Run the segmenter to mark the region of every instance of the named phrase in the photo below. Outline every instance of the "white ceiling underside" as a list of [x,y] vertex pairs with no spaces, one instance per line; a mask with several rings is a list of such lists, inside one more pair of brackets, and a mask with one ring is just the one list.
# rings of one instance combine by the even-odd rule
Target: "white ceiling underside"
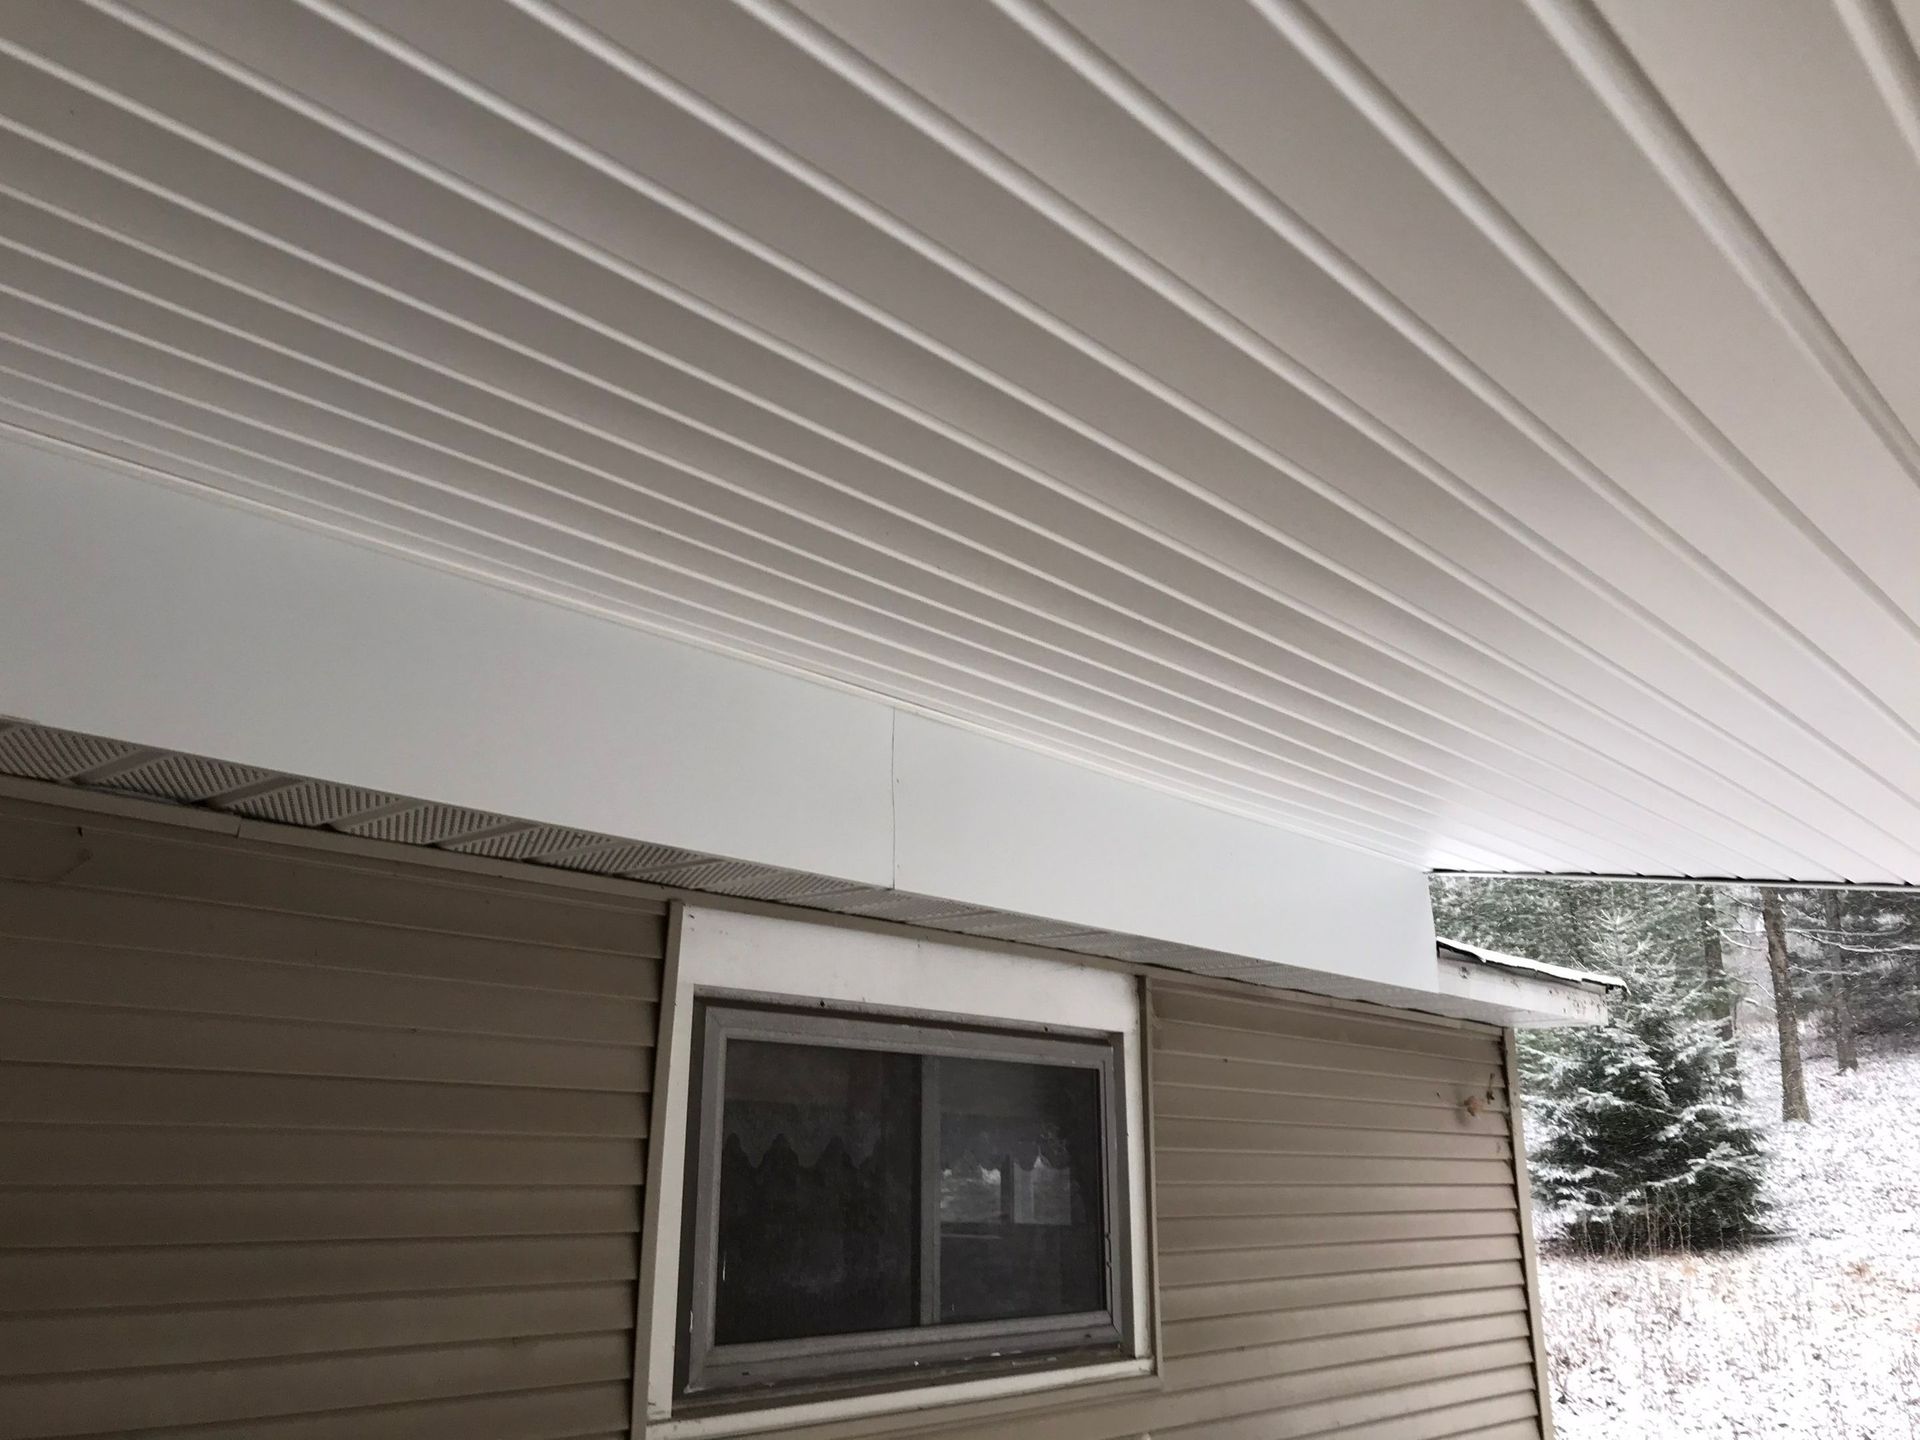
[[10,0],[0,24],[0,421],[561,600],[851,685],[1294,829],[1432,867],[1919,882],[1920,864],[1920,0],[1548,0],[964,3],[369,0],[365,4]]

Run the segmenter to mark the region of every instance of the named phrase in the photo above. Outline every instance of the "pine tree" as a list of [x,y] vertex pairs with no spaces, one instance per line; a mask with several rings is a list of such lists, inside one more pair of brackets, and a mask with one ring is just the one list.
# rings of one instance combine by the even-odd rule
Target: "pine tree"
[[1525,1060],[1530,1120],[1536,1136],[1531,1159],[1535,1194],[1558,1211],[1569,1243],[1610,1252],[1702,1247],[1739,1242],[1761,1233],[1763,1205],[1759,1194],[1763,1160],[1756,1133],[1741,1110],[1727,1055],[1731,1043],[1722,1030],[1723,999],[1698,966],[1674,965],[1670,949],[1676,923],[1697,946],[1698,900],[1679,886],[1680,896],[1598,906],[1588,918],[1592,964],[1627,982],[1607,1025],[1561,1032],[1532,1047]]

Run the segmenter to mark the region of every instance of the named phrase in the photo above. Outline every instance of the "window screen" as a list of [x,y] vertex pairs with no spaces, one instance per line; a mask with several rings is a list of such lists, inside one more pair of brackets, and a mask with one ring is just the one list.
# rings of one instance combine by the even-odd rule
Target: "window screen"
[[869,1382],[887,1374],[1111,1355],[1126,1344],[1124,1198],[1116,1042],[1111,1037],[1025,1033],[709,1002],[701,1005],[689,1174],[682,1394]]
[[900,1328],[916,1323],[920,1098],[915,1056],[895,1053],[735,1039],[723,1068],[714,1342],[723,1345]]
[[1100,1071],[1022,1061],[927,1058],[938,1093],[938,1314],[942,1323],[1084,1313],[1105,1307],[1106,1269]]

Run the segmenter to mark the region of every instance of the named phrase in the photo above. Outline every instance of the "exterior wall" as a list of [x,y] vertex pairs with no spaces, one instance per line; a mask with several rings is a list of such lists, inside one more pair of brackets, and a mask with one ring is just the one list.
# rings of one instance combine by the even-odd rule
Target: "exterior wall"
[[852,693],[167,488],[80,458],[0,437],[0,714],[413,797],[1225,952],[1240,957],[1432,992],[1439,982],[1423,871]]
[[[611,882],[529,884],[469,863],[413,863],[399,847],[270,844],[221,834],[192,813],[172,824],[0,800],[0,1440],[174,1427],[173,1440],[615,1436],[630,1425],[637,1251],[663,911],[644,890]],[[918,1434],[1106,1440],[1133,1437],[1537,1440],[1541,1433],[1502,1033],[1483,1027],[1212,984],[1154,980],[1150,1051],[1160,1376],[1078,1391],[806,1429],[802,1440]]]
[[366,1440],[619,1434],[628,1424],[638,1220],[664,906],[245,842],[203,832],[0,801],[0,1437],[165,1432],[179,1440]]

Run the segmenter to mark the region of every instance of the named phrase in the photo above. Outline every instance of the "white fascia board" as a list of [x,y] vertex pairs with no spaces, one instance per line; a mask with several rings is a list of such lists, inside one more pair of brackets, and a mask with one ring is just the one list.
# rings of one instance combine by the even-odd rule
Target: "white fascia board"
[[1617,977],[1603,973],[1583,970],[1517,955],[1438,936],[1437,942],[1443,961],[1448,957],[1446,952],[1452,951],[1493,967],[1548,979],[1610,991],[1623,992],[1626,988],[1625,982]]
[[0,439],[0,713],[295,774],[877,884],[891,879],[890,712],[875,702],[238,507],[19,442]]
[[875,698],[720,654],[131,473],[92,457],[0,438],[0,714],[394,793],[1181,943],[1316,972],[1433,993],[1438,981],[1424,874],[906,711]]
[[1460,1006],[1456,1013],[1514,1028],[1561,1028],[1605,1024],[1609,1014],[1609,992],[1591,984],[1560,981],[1546,975],[1525,973],[1442,954],[1438,962],[1439,995]]
[[922,894],[960,895],[997,908],[1049,917],[1430,992],[1437,984],[1427,880],[1422,871],[1215,810],[949,725],[903,713],[896,729],[897,885]]

